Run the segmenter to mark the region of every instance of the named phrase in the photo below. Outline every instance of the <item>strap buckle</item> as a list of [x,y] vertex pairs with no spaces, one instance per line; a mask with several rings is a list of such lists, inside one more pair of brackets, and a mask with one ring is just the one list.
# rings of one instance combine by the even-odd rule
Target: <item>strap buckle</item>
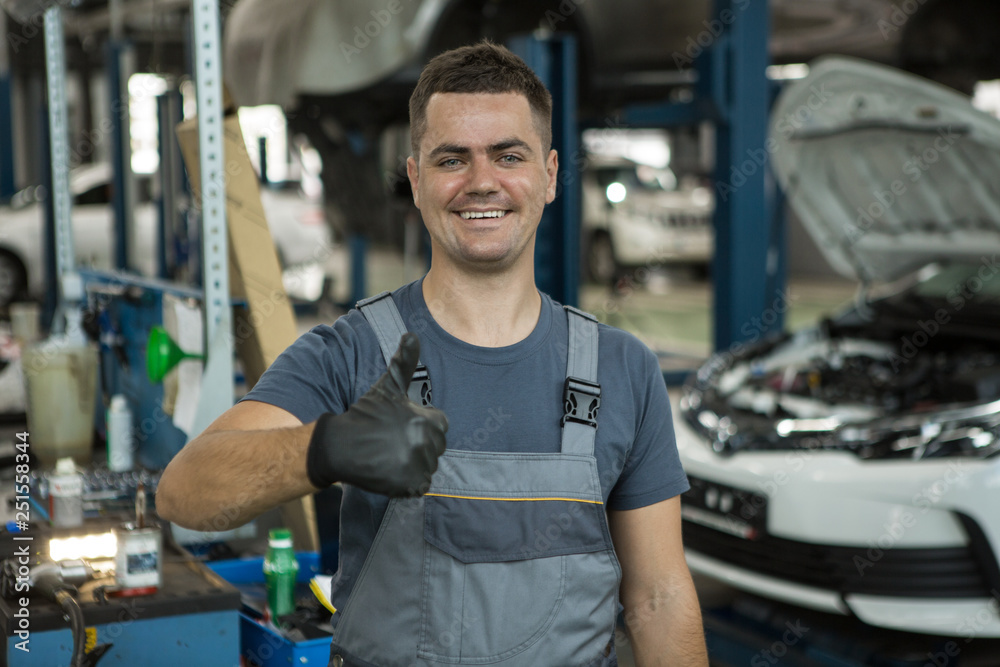
[[596,428],[598,411],[600,406],[600,400],[601,388],[599,383],[588,381],[573,377],[567,377],[564,384],[564,414],[561,420],[561,426],[565,426],[568,421],[582,424]]
[[431,384],[428,371],[424,365],[419,364],[414,371],[408,391],[408,395],[411,400],[425,407],[430,406],[432,401],[431,388]]

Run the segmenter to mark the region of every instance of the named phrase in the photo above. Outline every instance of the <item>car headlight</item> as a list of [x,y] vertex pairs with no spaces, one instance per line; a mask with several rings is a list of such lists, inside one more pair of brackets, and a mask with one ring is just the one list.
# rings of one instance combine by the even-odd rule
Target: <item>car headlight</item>
[[607,186],[605,195],[608,201],[614,204],[621,203],[626,199],[627,191],[625,185],[619,182],[613,182]]
[[956,456],[980,458],[987,458],[1000,453],[1000,412],[989,415],[971,416],[964,419],[959,418],[952,421],[936,421],[936,416],[920,416],[920,424],[913,424],[914,418],[901,418],[871,426],[852,426],[839,428],[838,437],[847,446],[860,447],[859,453],[867,454],[866,458],[882,458],[898,456],[914,459],[925,459]]

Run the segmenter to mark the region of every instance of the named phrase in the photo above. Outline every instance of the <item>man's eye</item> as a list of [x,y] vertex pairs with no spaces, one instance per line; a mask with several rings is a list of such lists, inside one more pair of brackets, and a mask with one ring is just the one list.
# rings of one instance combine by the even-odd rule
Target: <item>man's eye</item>
[[447,167],[455,167],[459,165],[461,161],[456,158],[452,158],[444,160],[440,163],[440,166]]
[[513,164],[521,161],[521,157],[514,155],[505,155],[500,158],[501,162],[509,164]]

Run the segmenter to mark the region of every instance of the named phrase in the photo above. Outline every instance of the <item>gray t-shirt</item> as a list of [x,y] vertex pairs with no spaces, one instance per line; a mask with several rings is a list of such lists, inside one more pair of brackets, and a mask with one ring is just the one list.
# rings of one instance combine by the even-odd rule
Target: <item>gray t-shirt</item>
[[[448,416],[447,446],[452,449],[512,452],[559,452],[561,441],[562,393],[566,373],[568,328],[565,310],[544,293],[538,324],[528,337],[514,345],[498,348],[476,347],[451,336],[435,322],[425,304],[419,280],[397,289],[392,296],[408,330],[418,335],[421,345],[420,358],[431,378],[434,405]],[[655,355],[630,333],[600,324],[598,378],[602,391],[594,453],[608,510],[626,510],[647,506],[683,493],[689,487],[677,453],[666,387]],[[325,412],[344,413],[385,371],[386,366],[376,337],[363,315],[355,308],[331,325],[316,326],[282,353],[243,400],[255,400],[281,407],[308,424]],[[333,604],[340,609],[360,571],[388,503],[388,498],[347,487],[342,500],[338,572],[334,582]]]

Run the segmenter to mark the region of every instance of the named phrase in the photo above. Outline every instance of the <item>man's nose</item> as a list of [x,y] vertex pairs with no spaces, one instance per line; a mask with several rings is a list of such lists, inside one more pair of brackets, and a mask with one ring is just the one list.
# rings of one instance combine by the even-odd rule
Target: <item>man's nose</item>
[[499,190],[499,185],[493,162],[489,157],[477,157],[472,160],[468,174],[467,191],[471,194],[487,194],[495,192]]

